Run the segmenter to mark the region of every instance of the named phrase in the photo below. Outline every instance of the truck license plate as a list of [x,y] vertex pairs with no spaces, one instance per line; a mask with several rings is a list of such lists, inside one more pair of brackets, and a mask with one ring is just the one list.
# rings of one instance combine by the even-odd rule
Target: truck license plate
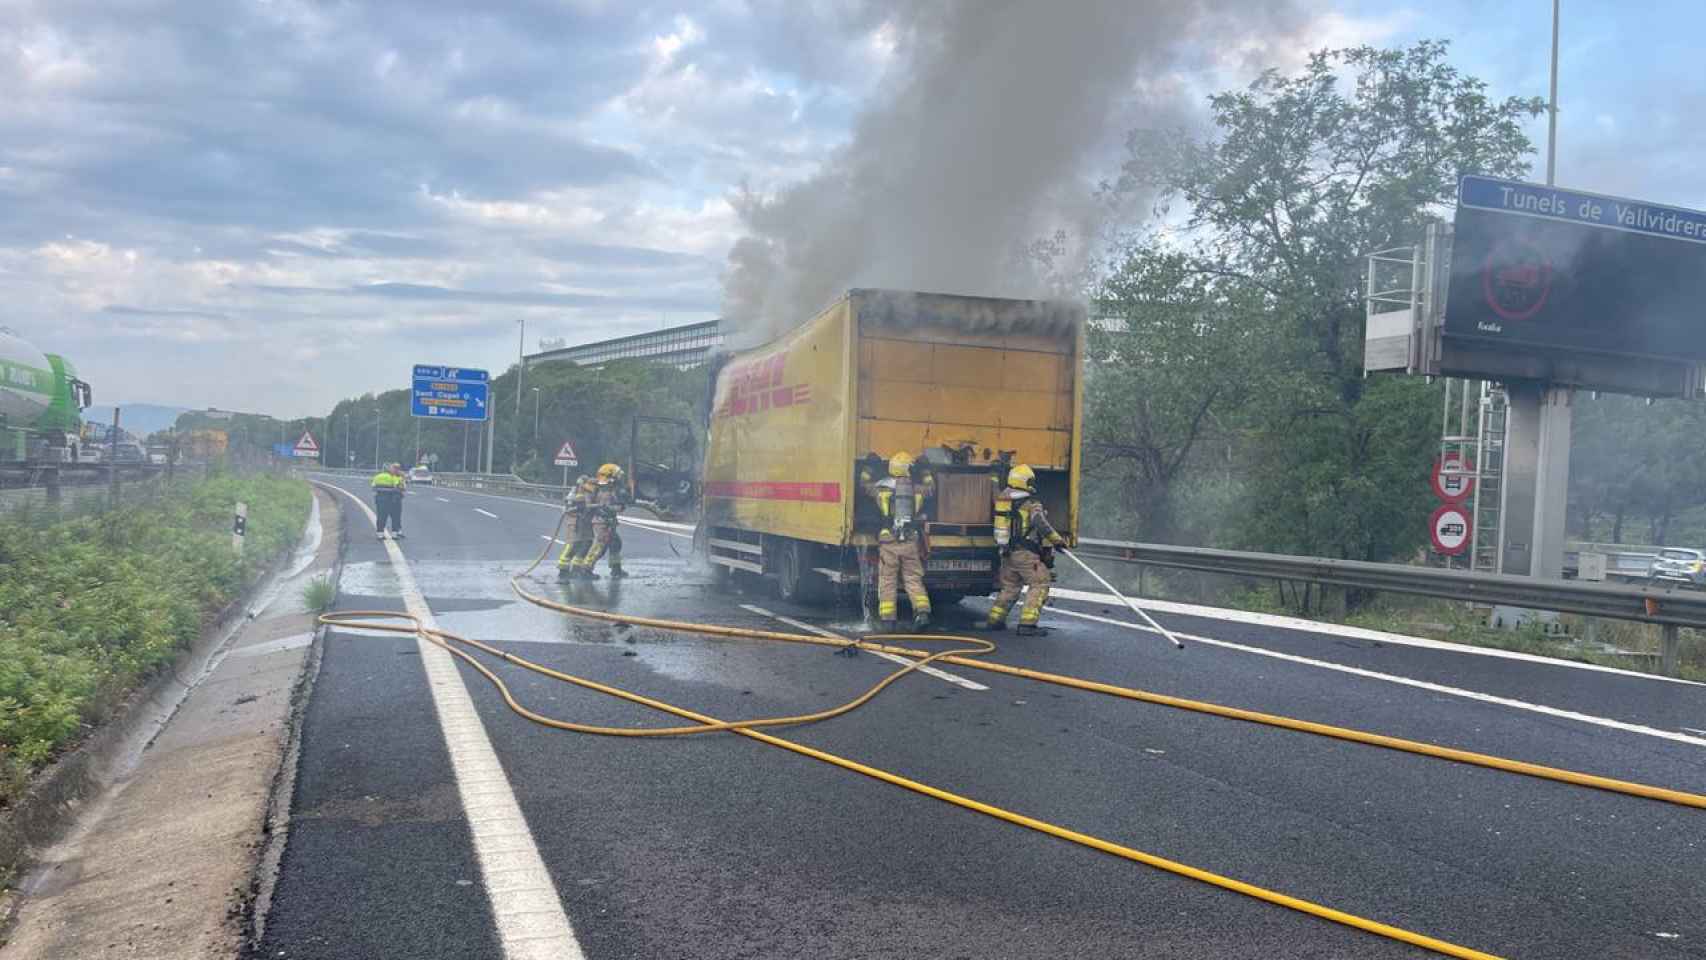
[[966,559],[943,559],[927,561],[926,569],[932,571],[956,571],[979,572],[989,570],[990,566],[987,561]]

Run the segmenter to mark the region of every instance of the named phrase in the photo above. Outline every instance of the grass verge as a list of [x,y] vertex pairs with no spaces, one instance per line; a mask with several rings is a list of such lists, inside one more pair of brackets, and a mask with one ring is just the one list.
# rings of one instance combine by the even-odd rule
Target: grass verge
[[[19,510],[0,517],[0,808],[9,805],[34,772],[106,719],[136,685],[193,643],[210,621],[260,575],[265,566],[297,542],[309,511],[311,493],[306,483],[281,477],[217,475],[203,480],[180,483],[101,514],[73,517]],[[249,505],[244,555],[237,557],[231,547],[232,510],[238,500]]]

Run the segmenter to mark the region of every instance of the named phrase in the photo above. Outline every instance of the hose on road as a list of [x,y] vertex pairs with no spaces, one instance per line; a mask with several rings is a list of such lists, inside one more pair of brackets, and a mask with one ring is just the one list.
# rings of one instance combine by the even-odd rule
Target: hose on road
[[[945,635],[885,634],[849,642],[812,635],[628,615],[567,604],[529,591],[522,582],[547,558],[563,525],[561,520],[535,561],[511,577],[511,586],[520,598],[539,607],[587,619],[705,635],[874,650],[900,655],[911,661],[855,698],[835,708],[798,715],[734,721],[721,720],[633,692],[547,667],[482,642],[432,627],[412,615],[393,611],[339,611],[320,616],[323,623],[417,635],[458,657],[493,683],[510,709],[533,722],[568,731],[623,737],[676,736],[720,732],[738,734],[948,803],[1115,856],[1424,949],[1465,960],[1498,960],[1494,955],[1303,900],[1019,814],[764,732],[762,728],[818,722],[856,710],[903,676],[935,662],[951,663],[1083,690],[1280,727],[1703,808],[1706,797],[1353,730],[1009,666],[981,659],[997,649],[986,639]],[[475,649],[524,669],[691,721],[690,725],[642,728],[581,724],[544,716],[521,705],[501,678],[462,646]],[[966,643],[936,653],[886,644],[881,640]]]

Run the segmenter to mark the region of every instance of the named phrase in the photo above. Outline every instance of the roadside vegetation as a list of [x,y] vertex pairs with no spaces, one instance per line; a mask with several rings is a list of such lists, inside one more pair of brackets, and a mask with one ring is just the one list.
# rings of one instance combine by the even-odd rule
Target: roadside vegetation
[[302,587],[301,596],[306,608],[310,611],[318,613],[327,611],[335,604],[337,597],[337,588],[329,576],[322,576],[311,580]]
[[[66,518],[32,509],[0,514],[0,808],[9,805],[30,775],[109,716],[138,685],[183,649],[276,558],[298,541],[309,511],[311,493],[304,482],[271,475],[223,475],[181,482],[107,512]],[[245,553],[238,558],[230,547],[233,504],[240,500],[249,506]]]

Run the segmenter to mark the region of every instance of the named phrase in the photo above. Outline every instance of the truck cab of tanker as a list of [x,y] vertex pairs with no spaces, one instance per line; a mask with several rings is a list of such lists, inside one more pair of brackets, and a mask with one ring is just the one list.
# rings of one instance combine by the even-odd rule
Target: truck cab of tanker
[[772,578],[784,598],[816,602],[839,591],[874,590],[874,554],[882,519],[874,501],[864,493],[861,473],[881,479],[887,458],[902,450],[915,457],[914,480],[932,479],[922,524],[926,586],[941,604],[991,591],[1001,555],[994,536],[994,502],[1011,464],[1028,463],[1036,470],[1039,497],[1057,527],[1071,539],[1077,524],[1084,312],[1081,304],[855,289],[820,313],[769,343],[726,357],[714,373],[703,481],[702,544],[719,572]]

